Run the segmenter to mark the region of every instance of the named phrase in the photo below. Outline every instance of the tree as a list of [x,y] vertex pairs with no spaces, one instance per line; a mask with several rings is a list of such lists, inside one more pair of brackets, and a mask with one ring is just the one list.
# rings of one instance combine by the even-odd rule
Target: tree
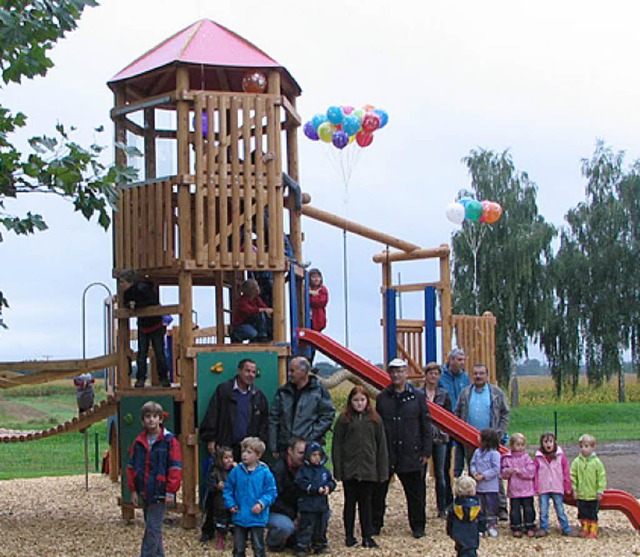
[[497,317],[496,338],[496,371],[499,382],[506,386],[515,359],[526,355],[529,339],[538,339],[551,305],[550,294],[545,272],[546,265],[551,256],[551,242],[556,233],[555,228],[539,215],[536,200],[537,188],[524,172],[519,172],[515,167],[511,156],[506,151],[499,154],[483,149],[474,150],[464,160],[469,170],[473,191],[477,199],[497,201],[503,208],[503,217],[495,224],[464,221],[461,230],[453,235],[454,308],[457,313],[476,314],[489,310]]
[[[30,152],[22,153],[12,142],[11,136],[27,124],[27,116],[21,112],[14,112],[0,103],[0,243],[3,228],[16,234],[30,234],[47,229],[43,215],[29,211],[24,215],[15,215],[6,211],[5,199],[32,193],[54,194],[69,200],[87,220],[97,214],[98,224],[106,229],[110,224],[110,213],[117,197],[116,184],[134,180],[137,173],[131,168],[104,164],[100,159],[106,147],[95,144],[85,147],[72,140],[71,135],[74,130],[58,123],[53,134],[29,138]],[[98,5],[94,0],[4,0],[0,6],[0,69],[4,85],[45,75],[53,65],[48,53],[59,39],[76,27],[85,7]],[[5,326],[1,315],[3,307],[8,307],[8,302],[0,290],[0,326]]]
[[617,374],[619,382],[618,397],[622,403],[625,398],[623,352],[631,346],[632,360],[638,370],[639,325],[640,266],[636,260],[640,242],[640,178],[638,174],[638,162],[628,174],[623,170],[624,152],[615,153],[600,140],[591,158],[583,160],[582,172],[587,180],[585,191],[586,199],[568,212],[566,218],[568,226],[562,233],[560,249],[553,264],[553,281],[557,299],[550,329],[543,336],[543,345],[549,358],[558,391],[567,380],[575,391],[580,364],[584,363],[589,384],[598,387],[606,380]]

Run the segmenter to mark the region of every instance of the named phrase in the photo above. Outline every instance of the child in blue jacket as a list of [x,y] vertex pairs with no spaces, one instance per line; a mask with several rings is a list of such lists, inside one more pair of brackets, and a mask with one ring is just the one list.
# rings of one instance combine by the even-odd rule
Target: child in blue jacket
[[162,406],[155,401],[148,401],[141,407],[141,416],[144,427],[143,432],[138,435],[129,449],[130,458],[127,467],[127,484],[131,494],[131,500],[134,506],[141,504],[144,512],[145,528],[140,557],[153,557],[164,555],[162,533],[162,526],[165,514],[165,504],[175,502],[175,495],[180,487],[182,475],[182,467],[180,445],[175,435],[164,428],[163,424],[164,414]]
[[234,542],[233,557],[245,557],[247,537],[250,537],[255,557],[265,557],[264,530],[268,521],[270,507],[277,497],[277,490],[275,480],[268,466],[259,460],[265,451],[265,444],[258,437],[246,437],[241,444],[241,463],[233,468],[223,488],[223,496],[226,507],[231,512],[234,525]]
[[447,533],[455,542],[457,557],[476,557],[479,544],[479,525],[478,520],[481,508],[476,495],[476,483],[473,478],[464,475],[454,481],[454,501],[448,512],[447,519]]
[[316,554],[325,553],[327,546],[327,532],[329,513],[328,495],[337,487],[330,471],[324,466],[327,458],[321,445],[316,442],[311,442],[306,445],[305,456],[305,462],[296,475],[295,483],[300,491],[300,496],[298,500],[298,507],[300,518],[295,554],[299,557],[306,554],[308,550],[312,548]]

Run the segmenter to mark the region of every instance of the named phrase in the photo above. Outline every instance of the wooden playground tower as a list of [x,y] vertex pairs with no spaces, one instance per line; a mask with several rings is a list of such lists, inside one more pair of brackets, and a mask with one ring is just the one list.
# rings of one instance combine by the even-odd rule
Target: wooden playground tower
[[[125,309],[121,303],[123,292],[119,285],[115,310],[116,338],[114,353],[88,360],[0,363],[0,372],[30,370],[37,373],[0,381],[0,387],[49,381],[86,371],[108,368],[107,402],[57,428],[40,432],[2,435],[1,442],[26,441],[78,430],[118,411],[118,435],[112,437],[110,455],[111,478],[117,481],[126,459],[127,435],[140,428],[134,406],[153,397],[172,409],[172,426],[180,435],[183,457],[182,515],[184,527],[194,527],[199,513],[197,498],[198,458],[197,418],[212,391],[210,372],[199,386],[198,364],[207,353],[230,363],[239,352],[270,358],[267,372],[278,385],[286,380],[287,359],[297,348],[296,326],[307,323],[305,271],[297,262],[303,260],[301,222],[303,215],[375,241],[388,248],[373,259],[382,265],[382,295],[388,305],[398,292],[435,288],[439,297],[441,318],[433,321],[426,347],[435,350],[435,327],[441,327],[443,352],[449,351],[455,319],[451,312],[448,246],[429,250],[312,207],[298,186],[297,131],[302,122],[295,105],[301,89],[286,69],[244,39],[209,20],[202,20],[177,33],[127,66],[108,83],[116,98],[112,114],[117,144],[128,148],[116,150],[116,162],[123,165],[140,163],[130,155],[130,146],[142,151],[141,182],[119,186],[118,210],[114,214],[113,277],[131,268],[160,285],[178,288],[178,303],[136,310]],[[133,389],[129,373],[136,333],[128,324],[133,317],[177,314],[180,326],[172,328],[174,377],[171,388],[161,388],[152,365],[151,388]],[[273,285],[273,340],[267,343],[231,344],[229,337],[230,316],[241,283],[252,272],[270,272]],[[424,363],[425,320],[398,320],[391,323],[385,316],[382,321],[385,334],[385,360],[398,355],[408,360],[414,376],[420,376]],[[434,258],[440,259],[440,281],[414,285],[393,285],[391,279],[393,261]],[[202,329],[193,321],[194,287],[209,287],[215,325]],[[243,77],[260,72],[267,82],[263,91],[243,91]],[[122,510],[124,518],[133,518],[134,510],[123,485]],[[284,250],[287,237],[291,251]]]

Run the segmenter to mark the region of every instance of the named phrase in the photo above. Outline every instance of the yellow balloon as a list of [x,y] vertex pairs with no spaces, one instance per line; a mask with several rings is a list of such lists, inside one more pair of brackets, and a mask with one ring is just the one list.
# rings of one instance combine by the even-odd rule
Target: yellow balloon
[[317,133],[321,140],[325,142],[331,142],[333,133],[333,125],[329,122],[324,122],[317,128]]

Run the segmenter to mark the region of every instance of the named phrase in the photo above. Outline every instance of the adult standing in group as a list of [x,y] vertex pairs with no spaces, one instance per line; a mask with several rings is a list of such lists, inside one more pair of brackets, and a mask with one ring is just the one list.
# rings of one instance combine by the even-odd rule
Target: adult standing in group
[[310,374],[311,368],[310,363],[306,358],[299,356],[292,359],[289,364],[288,382],[277,389],[271,408],[269,418],[269,445],[275,458],[286,451],[292,437],[298,437],[308,442],[316,441],[324,446],[324,436],[332,425],[335,415],[335,409],[329,393],[314,374]]
[[[489,383],[489,372],[487,366],[483,364],[474,364],[473,371],[473,384],[465,388],[460,395],[455,412],[457,416],[479,430],[490,428],[498,431],[500,439],[504,438],[508,428],[510,411],[505,393],[497,386]],[[499,516],[500,520],[508,520],[506,497],[503,485],[500,481],[500,503]],[[472,457],[472,451],[467,451],[467,461]]]
[[210,454],[214,454],[216,446],[228,446],[233,450],[234,460],[239,463],[241,459],[240,444],[245,437],[259,437],[266,445],[268,438],[268,423],[269,415],[267,399],[263,392],[254,385],[257,372],[257,365],[254,360],[247,358],[240,360],[235,377],[218,385],[210,401],[205,415],[199,429],[200,439],[206,443]]
[[[452,412],[456,408],[459,397],[463,389],[470,385],[471,381],[465,369],[466,356],[462,349],[456,348],[451,351],[448,355],[447,362],[443,367],[441,376],[437,385],[448,392],[451,403]],[[450,506],[453,501],[453,496],[450,473],[452,460],[453,458],[454,477],[459,477],[464,469],[465,457],[463,445],[450,438],[446,446],[445,453],[444,469],[445,471],[446,507]]]
[[[416,388],[408,382],[407,363],[395,357],[387,366],[387,370],[391,377],[391,385],[378,394],[376,401],[376,409],[384,424],[389,455],[389,471],[391,477],[395,472],[400,480],[406,497],[409,522],[414,539],[425,537],[426,517],[426,489],[424,468],[431,453],[431,422],[424,392]],[[373,535],[378,535],[383,525],[389,481],[387,479],[374,493],[372,504],[372,515]]]
[[[447,479],[450,482],[449,470],[445,470],[445,458],[449,439],[449,435],[445,433],[432,424],[432,456],[435,480],[436,494],[436,500],[439,518],[445,518],[448,503],[447,496]],[[450,397],[447,391],[443,388],[437,385],[441,376],[441,367],[435,362],[430,362],[425,368],[425,383],[424,388],[427,401],[438,405],[451,412],[452,408]]]
[[285,453],[272,464],[271,469],[275,479],[278,493],[277,499],[271,507],[268,524],[268,532],[266,540],[269,552],[281,552],[287,547],[294,547],[296,543],[295,533],[297,527],[298,505],[298,489],[295,483],[296,475],[303,465],[306,444],[303,439],[295,437],[290,440],[289,445]]

